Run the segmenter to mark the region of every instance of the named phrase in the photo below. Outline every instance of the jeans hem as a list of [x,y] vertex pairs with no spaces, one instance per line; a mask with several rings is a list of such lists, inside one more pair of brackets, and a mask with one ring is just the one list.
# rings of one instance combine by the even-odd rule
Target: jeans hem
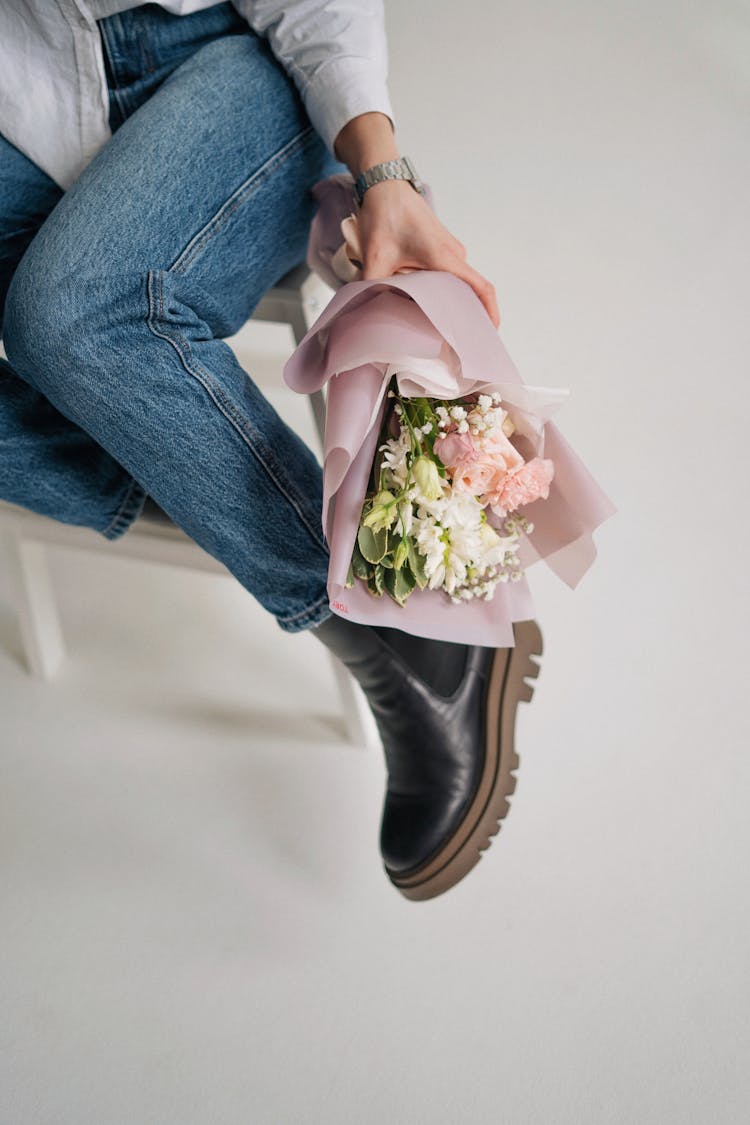
[[309,608],[291,616],[281,617],[276,618],[277,622],[283,631],[291,633],[303,631],[320,624],[331,616],[332,612],[329,605],[327,592]]
[[147,494],[145,490],[136,479],[132,477],[114,519],[105,529],[100,532],[106,539],[113,540],[123,535],[140,515],[143,509]]

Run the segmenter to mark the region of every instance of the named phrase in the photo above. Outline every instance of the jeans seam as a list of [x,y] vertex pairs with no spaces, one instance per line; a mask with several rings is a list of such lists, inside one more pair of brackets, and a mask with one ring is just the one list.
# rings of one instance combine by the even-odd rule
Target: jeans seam
[[144,489],[135,478],[131,478],[129,485],[113,519],[100,533],[106,537],[110,537],[112,533],[124,530],[133,522],[133,517],[137,516],[139,503],[141,507],[146,494]]
[[103,26],[100,20],[98,25],[103,48],[106,52],[110,68],[113,78],[113,86],[108,88],[114,99],[120,113],[124,120],[127,116],[126,106],[124,105],[117,84],[117,73],[114,61],[106,31]]
[[281,616],[277,616],[277,621],[284,624],[292,624],[313,614],[319,608],[324,605],[328,604],[328,597],[326,592],[310,606],[304,610],[291,615]]
[[[252,428],[207,370],[194,356],[189,343],[181,333],[170,328],[163,315],[164,308],[162,279],[164,271],[149,271],[148,287],[149,309],[148,326],[154,335],[165,340],[172,345],[186,371],[200,382],[221,412],[228,420],[278,490],[292,506],[318,548],[328,555],[328,549],[322,534],[316,533],[299,502],[283,483],[267,455],[263,455],[258,447],[257,440],[253,440]],[[153,286],[154,276],[157,280],[155,296]]]
[[148,36],[144,32],[143,26],[139,26],[136,30],[142,70],[144,74],[152,74],[154,69],[153,58],[149,45]]
[[169,268],[169,272],[183,274],[205,245],[234,213],[249,195],[253,194],[271,174],[305,144],[308,138],[315,134],[314,126],[309,125],[278,150],[231,194],[217,210],[209,221],[194,235]]

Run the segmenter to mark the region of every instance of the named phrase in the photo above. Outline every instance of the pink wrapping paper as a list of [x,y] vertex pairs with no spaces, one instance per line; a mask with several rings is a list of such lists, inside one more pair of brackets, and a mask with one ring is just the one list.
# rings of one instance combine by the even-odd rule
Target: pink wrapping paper
[[[374,599],[360,579],[348,590],[345,583],[387,400],[384,395],[394,373],[402,394],[456,399],[472,393],[499,391],[517,431],[513,439],[526,461],[535,455],[553,459],[555,472],[548,497],[519,509],[534,525],[530,535],[523,535],[517,558],[525,569],[542,559],[570,587],[574,589],[597,555],[591,532],[617,510],[549,417],[569,394],[568,390],[524,385],[480,300],[468,284],[447,271],[407,270],[383,280],[365,280],[343,255],[356,241],[356,225],[341,223],[358,212],[351,176],[338,174],[316,184],[313,191],[319,205],[310,233],[307,264],[337,291],[284,366],[284,379],[293,390],[308,394],[327,385],[322,524],[331,553],[327,590],[332,611],[356,621],[396,627],[420,636],[503,648],[514,645],[512,624],[535,616],[527,579],[497,585],[492,599],[454,604],[442,590],[414,590],[402,608],[386,596]],[[360,276],[360,280],[342,281],[342,276]]]

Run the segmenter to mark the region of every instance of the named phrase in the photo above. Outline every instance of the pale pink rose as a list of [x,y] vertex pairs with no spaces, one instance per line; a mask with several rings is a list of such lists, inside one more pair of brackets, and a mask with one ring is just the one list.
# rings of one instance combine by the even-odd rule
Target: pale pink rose
[[468,460],[458,462],[451,470],[453,487],[457,490],[480,496],[488,492],[494,492],[499,489],[506,474],[506,469],[495,457],[486,454],[475,456]]
[[452,467],[460,461],[469,462],[475,452],[475,446],[470,435],[466,433],[462,434],[454,432],[436,439],[433,449],[435,453],[446,467]]
[[475,439],[475,450],[473,455],[469,458],[458,461],[452,468],[453,485],[459,490],[482,496],[486,493],[495,493],[499,491],[509,471],[523,466],[524,462],[522,457],[501,431],[488,435],[482,435]]
[[506,471],[511,471],[521,467],[524,463],[523,458],[506,436],[500,429],[495,429],[492,433],[483,435],[479,441],[478,454],[491,458],[499,468],[503,468]]
[[554,465],[552,460],[536,457],[519,468],[507,474],[499,486],[488,499],[490,506],[497,516],[503,517],[520,507],[541,498],[547,498],[549,494],[549,486],[554,476]]
[[475,452],[471,458],[460,461],[453,467],[452,474],[454,487],[479,496],[499,491],[508,472],[525,465],[522,457],[500,430],[490,435],[482,435],[475,439]]

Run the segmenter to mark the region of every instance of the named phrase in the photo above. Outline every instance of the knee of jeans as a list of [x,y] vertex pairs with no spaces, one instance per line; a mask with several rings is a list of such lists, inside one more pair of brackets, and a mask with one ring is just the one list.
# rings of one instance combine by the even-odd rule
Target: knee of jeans
[[27,253],[16,270],[7,293],[3,325],[4,346],[10,363],[16,373],[44,393],[51,392],[59,399],[58,391],[67,387],[73,390],[77,376],[85,370],[85,353],[90,349],[96,303],[101,299],[102,285],[95,279],[88,283],[94,296],[94,308],[83,298],[81,279]]

